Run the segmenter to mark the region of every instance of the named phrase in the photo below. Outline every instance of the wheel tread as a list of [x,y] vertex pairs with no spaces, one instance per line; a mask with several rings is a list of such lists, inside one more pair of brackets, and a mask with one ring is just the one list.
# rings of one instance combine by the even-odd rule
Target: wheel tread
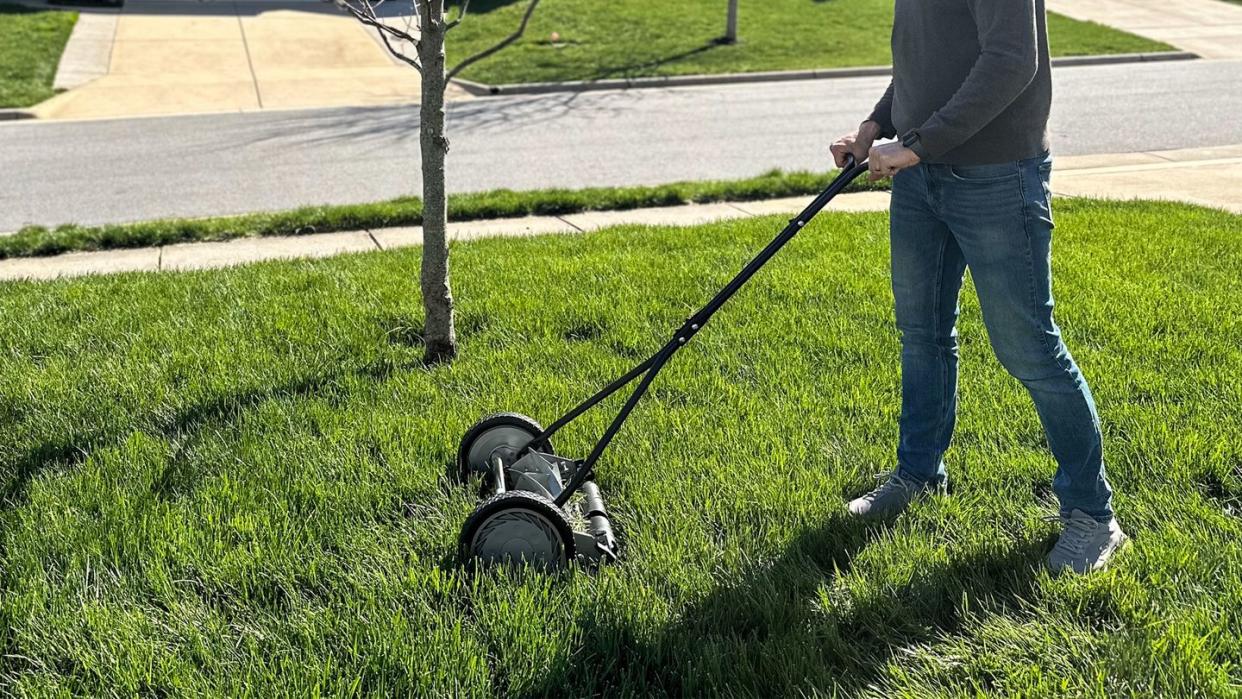
[[[470,449],[476,439],[484,432],[489,429],[500,426],[509,426],[523,428],[532,432],[532,437],[543,432],[542,426],[531,417],[516,412],[498,412],[484,416],[465,432],[459,444],[456,462],[458,476],[462,482],[468,481],[472,471],[468,462]],[[548,443],[548,450],[555,454],[552,444]]]
[[471,550],[472,539],[476,530],[492,516],[501,510],[521,508],[533,510],[549,519],[559,534],[567,563],[576,559],[576,550],[574,534],[571,525],[563,510],[555,505],[550,499],[536,493],[515,490],[494,494],[478,506],[464,522],[459,537],[459,552],[463,563],[469,567],[475,560]]

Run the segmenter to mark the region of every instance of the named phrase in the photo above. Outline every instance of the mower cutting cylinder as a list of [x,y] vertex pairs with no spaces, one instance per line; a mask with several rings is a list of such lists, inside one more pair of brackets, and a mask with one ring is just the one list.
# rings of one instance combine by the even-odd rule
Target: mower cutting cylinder
[[582,510],[589,523],[590,532],[598,549],[605,555],[610,553],[614,555],[617,549],[617,545],[600,490],[597,484],[593,481],[585,481],[581,489],[584,497]]

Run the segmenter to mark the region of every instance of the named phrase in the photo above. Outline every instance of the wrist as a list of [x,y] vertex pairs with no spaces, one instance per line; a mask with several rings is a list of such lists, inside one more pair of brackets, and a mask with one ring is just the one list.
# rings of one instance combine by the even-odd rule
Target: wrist
[[927,159],[927,154],[922,140],[921,133],[916,129],[912,129],[902,136],[901,141],[902,146],[910,150],[922,161]]
[[879,123],[873,120],[868,119],[861,123],[858,130],[858,134],[860,138],[867,138],[873,140],[878,139],[882,133],[883,129]]

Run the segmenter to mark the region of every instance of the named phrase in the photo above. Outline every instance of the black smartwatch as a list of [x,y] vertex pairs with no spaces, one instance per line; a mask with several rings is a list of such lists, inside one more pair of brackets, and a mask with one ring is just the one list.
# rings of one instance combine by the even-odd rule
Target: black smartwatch
[[902,147],[911,148],[920,141],[921,137],[918,131],[912,129],[903,136],[901,140]]

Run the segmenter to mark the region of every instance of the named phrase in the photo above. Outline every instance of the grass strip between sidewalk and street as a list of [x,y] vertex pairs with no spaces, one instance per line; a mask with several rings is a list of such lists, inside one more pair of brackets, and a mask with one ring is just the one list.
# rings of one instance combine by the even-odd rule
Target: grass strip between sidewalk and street
[[[1229,697],[1242,685],[1242,281],[1242,216],[1181,204],[1072,200],[1056,204],[1057,319],[1097,398],[1118,516],[1135,541],[1108,570],[1088,577],[1050,576],[1040,565],[1057,532],[1050,484],[1056,467],[1028,394],[993,358],[971,285],[962,293],[960,410],[948,463],[954,493],[921,501],[893,523],[866,525],[843,515],[843,499],[874,486],[873,474],[892,468],[900,408],[900,345],[892,317],[886,214],[838,214],[818,218],[725,307],[659,377],[599,463],[598,478],[624,550],[621,562],[595,572],[466,575],[455,562],[456,538],[479,489],[445,477],[461,435],[481,414],[512,409],[548,422],[644,358],[762,246],[784,219],[775,215],[686,228],[619,226],[592,233],[467,241],[454,247],[453,269],[462,354],[452,365],[423,366],[417,247],[177,274],[122,274],[0,288],[0,684],[15,696],[846,696]],[[555,446],[565,456],[584,457],[619,405],[616,398],[557,435]]]
[[[461,77],[492,84],[769,71],[887,65],[891,63],[890,39],[894,3],[871,0],[769,0],[740,3],[738,43],[727,46],[716,41],[724,32],[727,2],[644,0],[605,3],[598,0],[542,0],[524,36],[494,60],[482,61],[466,69]],[[1048,13],[1050,50],[1054,57],[1170,51],[1172,46],[1099,24]],[[475,0],[463,22],[455,28],[447,45],[450,64],[494,44],[517,26],[527,3]]]
[[74,12],[50,10],[0,2],[0,108],[20,108],[34,105],[53,96],[52,86],[61,56],[78,15]]
[[[97,226],[65,225],[54,227],[28,226],[11,235],[0,236],[0,259],[53,255],[68,252],[155,246],[186,242],[215,241],[258,236],[281,236],[418,225],[422,222],[422,201],[415,196],[374,203],[304,207],[287,211],[198,219],[170,219]],[[822,190],[838,173],[785,172],[774,170],[755,177],[733,180],[678,182],[665,185],[519,191],[503,190],[449,195],[449,221],[463,221],[541,215],[559,215],[589,211],[618,210],[725,201],[747,201],[813,194]],[[887,189],[887,181],[872,183],[860,178],[851,187],[853,191]]]

